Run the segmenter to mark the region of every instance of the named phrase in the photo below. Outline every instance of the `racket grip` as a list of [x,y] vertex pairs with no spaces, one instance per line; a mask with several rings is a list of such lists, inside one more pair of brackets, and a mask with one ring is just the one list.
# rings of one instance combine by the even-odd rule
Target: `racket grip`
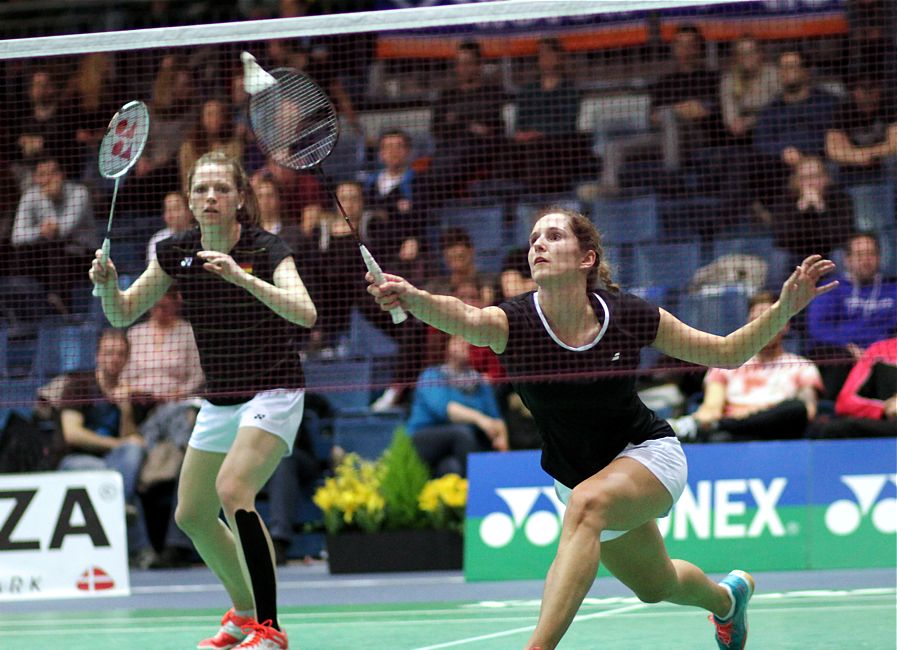
[[[109,258],[110,248],[110,240],[107,236],[103,242],[101,249],[101,264],[105,267],[106,262]],[[95,297],[99,297],[100,295],[99,287],[95,284],[92,291],[92,295]]]
[[[384,277],[381,269],[379,265],[365,246],[361,243],[360,248],[361,254],[367,268],[378,284],[384,282]],[[407,319],[407,314],[400,305],[389,310],[394,324],[399,324],[403,322]]]

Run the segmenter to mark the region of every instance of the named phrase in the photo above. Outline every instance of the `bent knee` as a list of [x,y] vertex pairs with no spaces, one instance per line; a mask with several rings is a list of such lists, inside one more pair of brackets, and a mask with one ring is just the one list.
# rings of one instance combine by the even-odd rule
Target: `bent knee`
[[609,501],[601,491],[590,486],[586,487],[579,486],[573,490],[567,505],[566,515],[573,526],[586,526],[598,533],[606,529],[607,516]]
[[190,537],[211,526],[217,525],[217,513],[204,513],[194,507],[179,502],[175,510],[174,517],[175,525]]
[[663,582],[642,587],[635,590],[635,594],[641,602],[652,604],[662,602],[668,600],[672,594],[674,586],[672,582]]
[[230,517],[239,509],[254,509],[255,492],[249,488],[240,481],[230,477],[220,477],[216,484],[216,492],[222,507],[226,515]]

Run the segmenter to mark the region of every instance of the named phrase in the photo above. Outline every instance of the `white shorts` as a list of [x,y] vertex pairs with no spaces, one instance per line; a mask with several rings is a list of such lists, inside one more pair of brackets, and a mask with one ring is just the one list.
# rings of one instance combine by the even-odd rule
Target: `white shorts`
[[[673,436],[651,439],[637,445],[629,443],[615,458],[627,457],[638,461],[657,477],[672,496],[672,501],[674,505],[683,492],[687,482],[687,462],[679,440]],[[567,504],[572,493],[572,489],[555,480],[555,491],[562,503]],[[600,536],[600,541],[605,542],[620,537],[629,531],[604,530]],[[661,516],[665,517],[669,514],[669,510]]]
[[275,389],[261,392],[245,403],[233,405],[215,405],[203,399],[188,445],[198,450],[219,453],[228,453],[241,427],[252,427],[262,429],[280,438],[286,443],[288,450],[286,455],[291,454],[304,412],[304,390]]

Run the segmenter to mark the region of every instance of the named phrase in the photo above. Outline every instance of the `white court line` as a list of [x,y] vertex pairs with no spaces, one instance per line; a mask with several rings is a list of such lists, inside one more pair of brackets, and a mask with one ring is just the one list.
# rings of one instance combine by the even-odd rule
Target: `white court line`
[[[467,613],[474,615],[464,620],[473,621],[492,619],[475,616],[480,614],[517,611],[529,615],[541,605],[539,600],[521,601],[488,601],[488,606],[481,603],[462,603],[456,608],[371,609],[306,612],[285,612],[278,615],[280,619],[303,623],[310,619],[338,619],[342,622],[351,617],[384,618],[403,616],[429,617],[433,615]],[[854,603],[861,599],[875,599],[880,597],[897,595],[897,590],[890,588],[866,588],[853,590],[822,590],[760,593],[754,595],[751,602],[775,605],[775,611],[808,611],[823,607],[838,609],[843,607],[835,605],[813,605],[805,607],[785,608],[780,605],[825,600],[831,601],[846,600]],[[32,613],[16,615],[16,620],[6,619],[0,613],[0,619],[4,627],[31,627],[96,625],[98,620],[95,614],[86,612],[80,615],[51,618]],[[132,625],[151,620],[154,625],[188,623],[192,621],[208,621],[209,615],[190,614],[169,616],[148,616],[136,614],[132,616],[102,617],[103,625]],[[580,611],[599,606],[640,603],[635,597],[610,597],[603,599],[593,599],[582,607]],[[669,615],[669,611],[658,611],[642,614],[653,616]],[[754,611],[771,611],[769,607],[763,609]],[[688,609],[676,610],[688,613]]]
[[[765,614],[788,615],[798,613],[833,611],[839,612],[881,610],[893,611],[893,604],[840,605],[815,605],[804,607],[767,608],[760,610],[752,610],[753,614]],[[630,615],[629,611],[651,606],[645,603],[616,610],[578,616],[573,622],[583,621],[618,614],[621,618],[672,617],[678,618],[700,616],[700,612],[692,608],[681,607],[674,610],[642,612]],[[58,634],[49,621],[41,621],[41,629],[24,629],[26,625],[14,623],[4,623],[4,639],[16,636],[31,637]],[[513,622],[529,616],[499,617],[435,619],[428,620],[425,624],[493,623]],[[103,619],[103,633],[137,634],[160,632],[159,619],[152,619],[153,625],[148,627],[129,625],[118,627],[108,627]],[[381,626],[387,624],[391,626],[417,626],[425,622],[419,620],[379,621],[339,621],[339,627]],[[474,638],[444,643],[414,650],[427,650],[503,636],[534,629],[535,624],[524,627]],[[188,617],[192,619],[202,618],[204,622],[176,626],[179,630],[208,629],[209,617]],[[80,634],[96,634],[97,619],[93,619],[93,627],[81,629],[67,627],[66,632],[69,636]],[[304,627],[333,627],[333,621],[297,621]],[[282,621],[294,618],[288,615],[279,616]],[[63,625],[69,621],[58,621]]]
[[[534,624],[500,632],[477,636],[439,644],[416,648],[415,650],[435,650],[439,648],[443,648],[461,645],[474,642],[507,636],[536,629]],[[591,619],[605,617],[637,609],[641,609],[649,605],[641,603],[612,610],[574,617],[573,623]]]
[[[304,581],[278,581],[278,590],[293,589],[316,589],[355,588],[379,588],[390,585],[397,585],[422,586],[452,584],[465,584],[464,576],[449,576],[447,577],[387,579],[378,578],[341,580],[337,582],[330,580]],[[140,586],[131,586],[131,594],[198,593],[224,591],[223,586],[219,583],[203,583],[199,584],[187,584]]]

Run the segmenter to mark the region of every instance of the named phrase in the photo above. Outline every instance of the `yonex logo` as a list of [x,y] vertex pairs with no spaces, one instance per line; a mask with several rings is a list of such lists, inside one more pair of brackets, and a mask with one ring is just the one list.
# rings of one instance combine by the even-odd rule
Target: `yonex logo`
[[874,527],[883,534],[897,534],[897,499],[891,497],[879,499],[889,480],[897,485],[897,474],[874,474],[872,475],[846,475],[841,477],[841,481],[848,487],[854,496],[854,500],[843,499],[833,502],[825,512],[825,525],[831,533],[841,536],[850,535],[858,530],[864,517],[869,516]]
[[[553,487],[496,488],[496,493],[507,506],[510,513],[498,512],[489,513],[481,522],[479,532],[482,540],[488,547],[501,548],[510,544],[517,532],[522,528],[528,541],[537,546],[546,546],[557,540],[561,527],[561,521],[565,508],[564,504],[558,499]],[[532,512],[536,503],[541,495],[546,496],[552,504],[554,512],[542,509]]]
[[256,413],[253,419],[258,420],[263,420],[266,416],[266,414],[260,413]]
[[193,258],[192,256],[188,257],[183,258],[180,262],[180,266],[185,268],[188,267],[192,266]]

